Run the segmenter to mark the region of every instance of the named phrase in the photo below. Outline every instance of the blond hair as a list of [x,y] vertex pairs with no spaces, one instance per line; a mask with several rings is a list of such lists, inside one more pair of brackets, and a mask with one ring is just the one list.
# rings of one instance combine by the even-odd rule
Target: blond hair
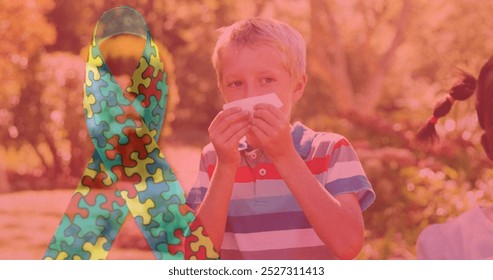
[[285,23],[273,19],[256,17],[239,21],[229,26],[219,29],[220,34],[213,52],[212,59],[213,66],[216,72],[218,84],[222,78],[222,74],[220,70],[221,58],[220,54],[223,49],[228,46],[252,46],[258,43],[263,43],[276,48],[281,52],[283,59],[283,64],[291,75],[291,77],[296,79],[306,73],[306,48],[304,39],[298,31]]

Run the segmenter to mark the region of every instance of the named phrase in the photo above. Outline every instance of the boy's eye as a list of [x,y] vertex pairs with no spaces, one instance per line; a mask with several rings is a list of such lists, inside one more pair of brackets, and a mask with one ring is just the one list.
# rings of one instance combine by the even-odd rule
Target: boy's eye
[[239,87],[243,84],[242,83],[241,81],[235,81],[231,82],[227,85],[230,87]]
[[269,77],[266,77],[261,79],[261,83],[266,84],[271,83],[275,80],[274,79]]

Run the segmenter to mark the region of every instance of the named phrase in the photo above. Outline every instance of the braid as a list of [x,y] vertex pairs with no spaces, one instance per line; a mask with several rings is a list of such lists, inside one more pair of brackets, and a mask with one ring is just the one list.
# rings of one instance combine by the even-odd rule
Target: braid
[[436,132],[435,126],[439,118],[443,117],[449,113],[453,104],[457,100],[461,101],[465,100],[471,96],[474,92],[476,88],[476,81],[475,77],[468,73],[462,71],[462,79],[453,86],[450,90],[448,95],[437,103],[433,111],[433,114],[426,124],[421,127],[418,132],[416,138],[418,142],[422,142],[433,143],[437,140],[438,136]]

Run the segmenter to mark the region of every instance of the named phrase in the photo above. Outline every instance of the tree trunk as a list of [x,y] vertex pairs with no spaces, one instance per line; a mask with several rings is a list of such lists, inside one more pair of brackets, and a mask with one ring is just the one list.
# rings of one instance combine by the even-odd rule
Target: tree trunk
[[374,69],[368,75],[368,79],[363,87],[362,94],[359,94],[356,105],[361,114],[372,115],[377,107],[385,85],[385,79],[392,64],[392,61],[398,48],[404,41],[404,35],[408,25],[410,12],[411,8],[411,4],[409,0],[404,0],[400,12],[395,24],[395,30],[393,40],[382,56],[371,58],[370,61],[374,61],[376,65],[370,65],[369,69]]
[[49,175],[50,179],[56,181],[63,177],[65,175],[63,171],[62,164],[62,158],[58,155],[57,150],[57,148],[54,140],[50,135],[46,135],[46,142],[48,145],[49,149],[53,156],[54,162],[53,160],[53,165],[51,171]]
[[[311,31],[308,62],[310,66],[312,76],[322,81],[329,88],[333,89],[333,94],[338,111],[344,113],[356,111],[366,115],[372,115],[377,107],[385,85],[385,78],[392,64],[392,60],[396,51],[404,40],[404,34],[407,28],[411,5],[409,0],[404,0],[400,13],[396,19],[394,35],[389,47],[378,57],[370,48],[370,41],[375,30],[371,25],[367,27],[367,41],[357,46],[357,52],[353,53],[354,60],[361,56],[358,67],[366,72],[360,81],[355,81],[350,72],[348,58],[352,55],[347,51],[340,28],[334,17],[334,12],[329,1],[311,0]],[[363,82],[363,85],[357,85]],[[384,15],[376,15],[381,17]]]
[[311,31],[308,58],[308,64],[310,65],[311,75],[327,84],[326,88],[332,88],[335,103],[338,110],[343,111],[349,111],[354,105],[354,91],[349,74],[348,65],[345,48],[340,32],[339,27],[332,14],[330,4],[325,1],[315,0],[311,0]]
[[6,193],[11,191],[11,187],[9,182],[7,173],[6,168],[6,164],[0,152],[0,193]]

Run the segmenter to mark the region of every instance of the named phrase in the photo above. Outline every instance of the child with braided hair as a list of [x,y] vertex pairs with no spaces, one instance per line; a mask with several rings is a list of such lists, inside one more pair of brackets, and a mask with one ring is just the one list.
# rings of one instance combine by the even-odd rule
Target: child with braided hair
[[443,117],[450,112],[452,106],[455,101],[458,100],[460,101],[468,99],[474,92],[476,87],[476,80],[473,76],[463,71],[463,79],[453,86],[449,92],[449,94],[435,106],[432,117],[428,121],[419,131],[417,135],[417,140],[421,142],[430,142],[432,143],[436,141],[437,137],[435,126],[439,118]]
[[[435,224],[425,228],[418,238],[417,243],[417,259],[454,259],[458,260],[475,259],[493,259],[493,207],[482,207],[478,206],[443,224]],[[493,161],[493,62],[493,56],[482,68],[478,77],[477,88],[476,110],[480,127],[484,130],[481,143],[489,159]],[[454,87],[450,93],[451,97],[441,103],[435,108],[433,116],[428,123],[418,132],[418,140],[425,141],[436,138],[434,131],[434,124],[437,118],[446,115],[450,109],[454,99],[459,100],[463,97],[467,98],[473,94],[476,87],[475,77],[465,73],[463,81]]]

